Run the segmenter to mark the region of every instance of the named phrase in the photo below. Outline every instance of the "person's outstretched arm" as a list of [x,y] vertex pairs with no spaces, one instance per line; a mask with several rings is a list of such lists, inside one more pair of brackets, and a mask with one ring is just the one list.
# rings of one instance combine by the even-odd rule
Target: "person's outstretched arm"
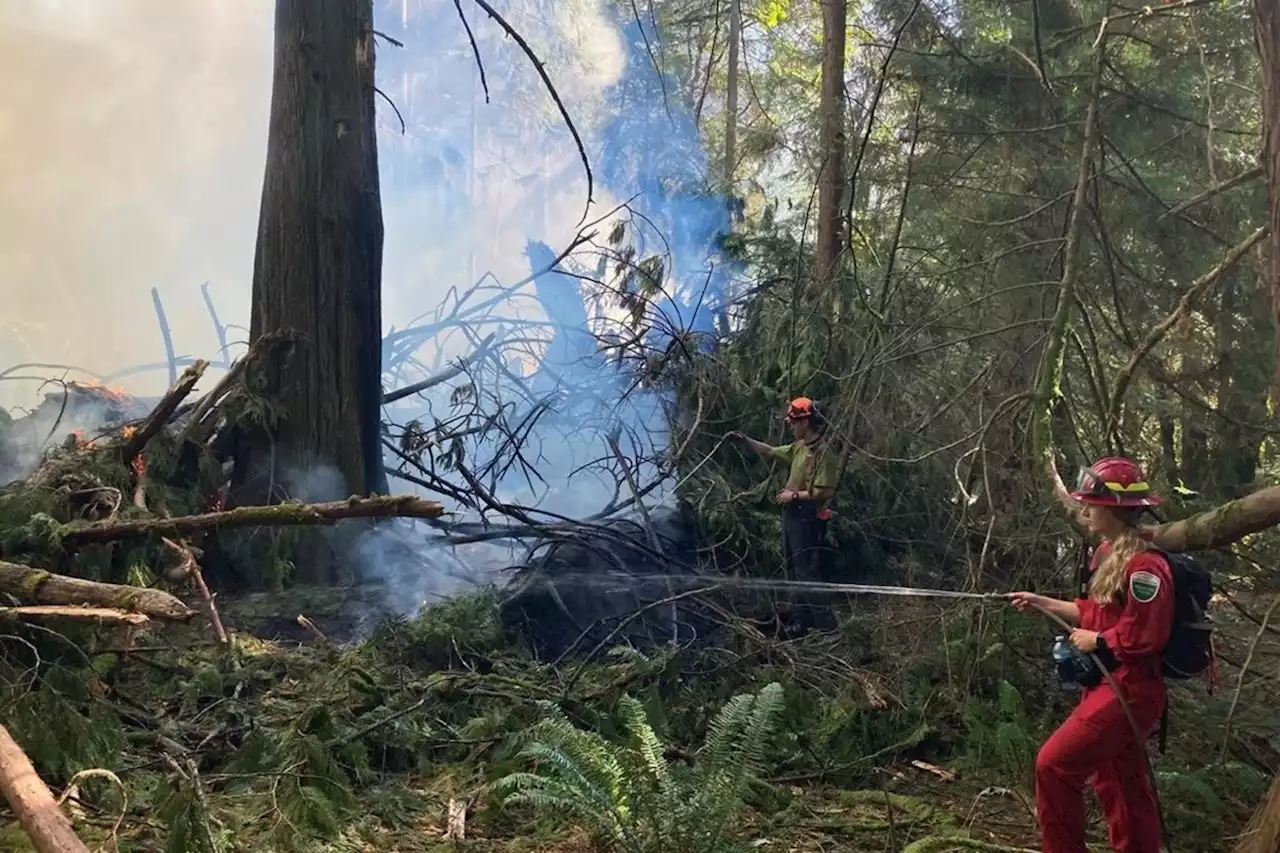
[[767,455],[776,455],[776,448],[764,442],[759,441],[752,438],[739,431],[734,430],[728,434],[729,439],[736,441],[744,445],[750,450],[755,453],[762,456]]
[[1079,627],[1081,616],[1080,607],[1076,602],[1057,599],[1028,592],[1012,592],[1009,597],[1014,608],[1021,612],[1025,612],[1031,610],[1051,613],[1073,627]]

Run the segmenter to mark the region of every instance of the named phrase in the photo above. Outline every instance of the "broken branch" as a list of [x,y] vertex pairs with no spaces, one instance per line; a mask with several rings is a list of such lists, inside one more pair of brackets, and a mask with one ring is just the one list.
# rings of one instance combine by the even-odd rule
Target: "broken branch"
[[143,426],[126,439],[121,449],[121,456],[126,465],[130,464],[151,438],[161,431],[168,422],[180,403],[188,396],[207,368],[208,364],[205,360],[196,360],[193,364],[185,369],[182,375],[160,401],[148,417]]
[[121,610],[172,621],[185,621],[196,613],[177,598],[161,590],[90,581],[57,574],[23,565],[0,561],[0,593],[5,593],[19,600],[54,606],[85,605],[113,610]]
[[34,606],[0,607],[0,616],[7,616],[27,620],[59,620],[125,623],[134,626],[142,626],[150,621],[149,617],[141,613],[125,611],[120,609],[67,605],[32,605]]
[[59,809],[52,795],[19,745],[14,741],[6,728],[0,724],[0,790],[38,853],[90,853],[75,833],[70,821]]
[[190,546],[184,543],[180,544],[167,537],[162,537],[163,543],[177,553],[181,561],[180,568],[182,574],[192,580],[206,605],[211,624],[219,643],[226,644],[230,641],[214,602],[214,596],[205,581],[193,550]]
[[1194,281],[1181,298],[1173,312],[1151,329],[1144,340],[1136,347],[1128,361],[1117,377],[1108,412],[1108,432],[1114,432],[1118,427],[1125,394],[1140,363],[1167,334],[1190,313],[1193,304],[1245,255],[1269,233],[1269,225],[1264,225],[1230,249],[1216,266]]
[[472,354],[462,359],[456,364],[445,370],[424,380],[384,394],[382,401],[384,405],[392,403],[450,380],[461,374],[473,363],[484,357],[495,340],[496,333],[490,333],[480,344]]
[[159,535],[179,538],[220,529],[260,526],[285,526],[328,525],[344,519],[380,517],[404,517],[434,519],[444,514],[444,505],[412,496],[375,496],[314,504],[289,503],[238,507],[230,510],[178,517],[135,520],[107,520],[85,524],[67,524],[62,528],[61,539],[64,547],[77,547],[90,544],[100,544],[128,538]]

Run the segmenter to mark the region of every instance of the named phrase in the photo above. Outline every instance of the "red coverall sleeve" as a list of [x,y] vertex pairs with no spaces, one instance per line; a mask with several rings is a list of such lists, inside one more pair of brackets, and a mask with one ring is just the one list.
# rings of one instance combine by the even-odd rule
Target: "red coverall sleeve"
[[1114,626],[1101,632],[1100,635],[1118,662],[1125,663],[1160,653],[1169,639],[1174,615],[1174,601],[1172,575],[1166,561],[1156,553],[1142,552],[1131,559],[1127,567],[1123,612]]
[[1097,622],[1095,615],[1096,614],[1097,604],[1092,599],[1078,597],[1072,602],[1077,606],[1079,613],[1079,618],[1078,627],[1087,630],[1093,630]]

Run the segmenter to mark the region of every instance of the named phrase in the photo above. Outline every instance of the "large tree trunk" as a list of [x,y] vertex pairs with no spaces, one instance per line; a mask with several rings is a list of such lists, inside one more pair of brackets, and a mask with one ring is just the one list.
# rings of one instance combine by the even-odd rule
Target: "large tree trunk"
[[[287,327],[303,335],[290,359],[265,365],[267,393],[282,418],[271,436],[262,431],[245,435],[238,449],[231,504],[266,503],[290,496],[315,501],[386,490],[379,445],[381,354],[380,284],[383,237],[375,128],[374,43],[371,0],[276,0],[273,92],[253,283],[251,339]],[[328,559],[309,559],[299,563],[304,581],[325,582],[332,578]]]
[[821,74],[819,145],[822,160],[819,174],[815,274],[820,292],[827,294],[836,274],[842,239],[841,207],[840,201],[843,184],[845,150],[844,107],[845,94],[844,79],[847,15],[846,0],[821,0],[823,13],[823,54]]
[[1280,73],[1280,6],[1273,0],[1254,0],[1256,44],[1260,55],[1263,123],[1263,145],[1262,158],[1268,185],[1270,236],[1270,278],[1273,318],[1276,329],[1276,353],[1272,387],[1272,399],[1280,403],[1280,81],[1277,77]]
[[[1274,402],[1280,403],[1280,80],[1276,79],[1280,71],[1280,9],[1275,0],[1254,0],[1256,44],[1260,55],[1263,123],[1263,163],[1268,185],[1269,221],[1271,228],[1268,244],[1270,255],[1270,284],[1273,318],[1276,330],[1272,388],[1271,395]],[[1248,831],[1236,848],[1236,853],[1266,853],[1280,848],[1280,774],[1273,781],[1269,796],[1261,803],[1250,824]]]

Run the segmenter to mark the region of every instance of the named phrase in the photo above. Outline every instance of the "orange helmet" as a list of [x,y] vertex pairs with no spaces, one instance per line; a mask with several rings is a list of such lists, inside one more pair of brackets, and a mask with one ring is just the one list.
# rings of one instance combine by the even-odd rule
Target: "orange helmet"
[[790,402],[784,420],[788,422],[795,420],[806,419],[811,418],[814,414],[814,403],[809,397],[797,397]]
[[1104,457],[1081,471],[1075,489],[1071,494],[1072,498],[1083,503],[1105,506],[1122,507],[1149,507],[1161,504],[1161,498],[1152,492],[1142,469],[1132,460],[1122,457]]

